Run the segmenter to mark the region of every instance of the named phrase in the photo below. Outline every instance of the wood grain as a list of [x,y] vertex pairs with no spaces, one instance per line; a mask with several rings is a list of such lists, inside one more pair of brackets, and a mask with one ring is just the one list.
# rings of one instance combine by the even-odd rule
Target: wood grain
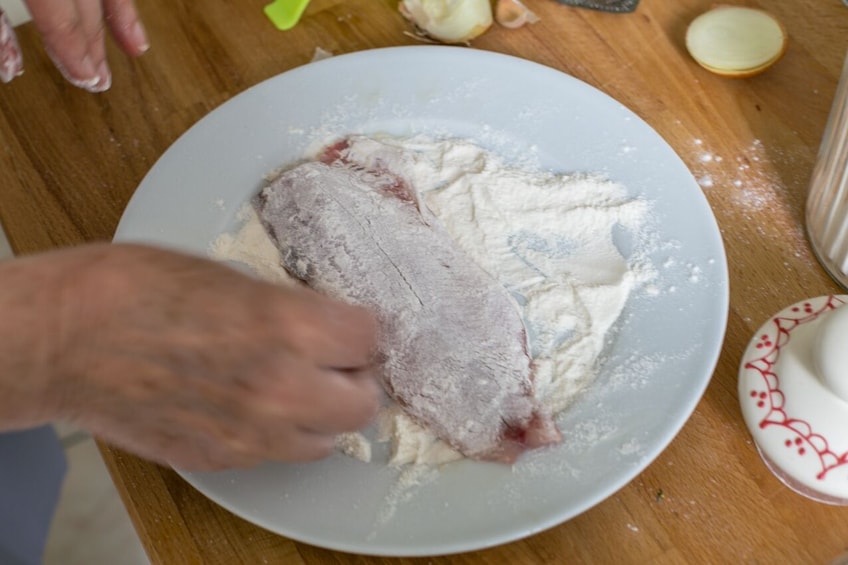
[[[848,9],[838,0],[741,1],[745,5],[767,8],[787,26],[791,44],[784,58],[765,74],[741,81],[709,75],[689,58],[682,43],[687,23],[712,4],[712,0],[643,1],[634,14],[614,15],[563,6],[551,0],[525,0],[542,21],[519,30],[495,28],[475,42],[474,48],[511,54],[560,69],[610,94],[638,114],[671,144],[701,184],[721,228],[730,266],[731,306],[724,347],[709,388],[686,426],[658,459],[621,491],[573,520],[524,540],[480,552],[426,559],[384,559],[343,554],[296,543],[249,524],[203,498],[173,472],[103,445],[103,455],[153,564],[293,563],[297,564],[662,563],[825,563],[848,549],[848,509],[814,503],[784,488],[760,461],[741,416],[735,390],[739,360],[750,337],[767,317],[797,300],[839,291],[814,259],[804,234],[803,211],[806,189],[848,43]],[[335,53],[416,43],[403,32],[409,29],[390,0],[313,0],[299,26],[281,34],[264,19],[261,0],[198,3],[185,0],[139,0],[139,6],[154,48],[136,61],[108,46],[115,79],[111,91],[96,97],[67,85],[53,68],[31,23],[18,29],[26,63],[26,74],[0,89],[0,220],[18,254],[111,238],[124,207],[143,176],[175,139],[212,109],[259,81],[308,62],[317,46]]]

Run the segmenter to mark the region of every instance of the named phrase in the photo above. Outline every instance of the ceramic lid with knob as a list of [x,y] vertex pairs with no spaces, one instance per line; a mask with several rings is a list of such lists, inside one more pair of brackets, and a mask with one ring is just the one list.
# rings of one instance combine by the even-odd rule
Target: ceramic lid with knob
[[777,314],[761,327],[746,349],[740,365],[738,389],[743,416],[763,459],[772,472],[789,487],[809,498],[832,504],[848,505],[848,308],[842,308],[848,301],[848,295],[831,295],[809,299],[790,306]]

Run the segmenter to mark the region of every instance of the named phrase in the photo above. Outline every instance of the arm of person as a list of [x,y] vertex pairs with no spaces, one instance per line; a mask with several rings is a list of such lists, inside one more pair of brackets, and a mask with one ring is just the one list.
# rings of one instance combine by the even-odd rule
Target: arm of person
[[215,469],[253,465],[263,460],[312,460],[331,452],[335,434],[364,427],[377,411],[379,392],[370,367],[375,344],[375,322],[367,311],[328,299],[305,288],[284,288],[259,281],[212,261],[145,246],[96,244],[0,262],[0,430],[26,428],[57,419],[72,421],[103,439],[148,459],[187,469]]

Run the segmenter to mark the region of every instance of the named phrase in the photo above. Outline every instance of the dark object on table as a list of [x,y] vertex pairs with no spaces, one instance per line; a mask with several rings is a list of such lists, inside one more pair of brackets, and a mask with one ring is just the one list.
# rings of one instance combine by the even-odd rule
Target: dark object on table
[[622,13],[631,12],[635,10],[638,4],[639,0],[557,0],[559,3],[577,7],[581,7],[610,12]]

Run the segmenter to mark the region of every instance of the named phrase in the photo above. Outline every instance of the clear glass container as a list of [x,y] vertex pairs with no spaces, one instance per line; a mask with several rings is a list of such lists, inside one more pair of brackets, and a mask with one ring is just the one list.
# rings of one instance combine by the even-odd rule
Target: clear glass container
[[821,264],[842,287],[848,289],[848,57],[846,57],[840,82],[836,92],[810,183],[806,209],[806,222],[807,232],[813,249]]

